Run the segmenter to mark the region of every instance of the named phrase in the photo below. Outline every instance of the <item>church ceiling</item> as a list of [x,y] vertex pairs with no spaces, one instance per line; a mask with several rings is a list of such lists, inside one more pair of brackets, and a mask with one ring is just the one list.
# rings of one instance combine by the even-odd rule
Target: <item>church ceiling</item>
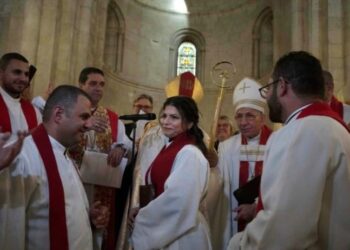
[[179,14],[196,14],[194,15],[203,14],[214,14],[220,12],[232,12],[241,7],[247,4],[255,3],[258,0],[196,0],[133,0],[137,3],[145,7],[164,12]]

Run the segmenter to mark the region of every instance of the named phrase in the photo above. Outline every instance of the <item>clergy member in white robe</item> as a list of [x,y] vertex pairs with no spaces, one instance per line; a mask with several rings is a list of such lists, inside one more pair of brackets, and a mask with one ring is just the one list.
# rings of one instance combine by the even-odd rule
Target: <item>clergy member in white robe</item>
[[[141,138],[139,146],[138,155],[133,178],[133,189],[131,203],[131,208],[139,207],[139,185],[144,185],[146,172],[150,165],[167,142],[168,140],[162,131],[158,122],[150,122],[146,127],[144,134]],[[209,177],[208,192],[204,200],[201,204],[201,210],[209,223],[211,231],[216,231],[216,228],[220,228],[217,218],[221,212],[217,208],[217,203],[219,191],[222,185],[222,182],[218,172],[218,168],[216,166],[217,160],[213,161],[211,158],[209,164],[211,165]],[[183,91],[187,89],[181,86],[187,82],[179,75],[165,87],[166,96],[169,97],[180,95],[188,96],[194,99],[197,104],[199,103],[203,96],[203,89],[199,80],[193,76],[193,92]],[[209,137],[205,131],[201,129],[204,135],[204,141],[208,146],[209,142]],[[212,242],[215,241],[212,237]]]
[[107,223],[107,213],[101,214],[99,208],[95,203],[90,216],[87,198],[78,172],[67,153],[67,147],[78,143],[83,133],[90,127],[91,107],[90,97],[80,89],[69,85],[61,85],[55,89],[49,98],[45,107],[43,116],[44,122],[33,131],[31,136],[25,139],[22,151],[12,164],[0,172],[0,249],[55,249],[66,250],[70,249],[85,250],[92,249],[92,237],[90,221],[98,228],[105,227]]
[[3,55],[0,59],[0,118],[0,126],[2,132],[11,132],[11,136],[10,141],[14,141],[18,131],[29,131],[36,127],[42,120],[40,112],[28,101],[21,98],[22,93],[29,87],[29,64],[27,59],[20,54],[12,52]]
[[261,175],[263,164],[263,156],[266,148],[265,144],[272,131],[264,125],[265,121],[265,116],[266,102],[260,95],[258,89],[262,86],[251,78],[245,78],[238,83],[234,90],[233,96],[233,100],[235,120],[240,133],[231,137],[219,144],[219,170],[224,183],[223,191],[224,195],[218,204],[218,208],[221,212],[220,217],[216,219],[221,223],[221,231],[215,232],[220,240],[217,244],[218,249],[226,249],[232,236],[240,230],[243,230],[245,225],[248,221],[243,218],[238,218],[239,214],[238,209],[244,209],[254,217],[256,209],[256,204],[239,204],[233,194],[234,191],[256,176]]
[[[49,214],[48,203],[49,198],[48,181],[44,167],[33,139],[30,137],[25,139],[20,155],[10,167],[3,170],[0,174],[0,189],[2,190],[0,201],[0,249],[49,249],[50,243],[48,218]],[[65,202],[67,226],[69,238],[69,249],[92,249],[92,240],[88,209],[89,209],[87,198],[77,170],[65,152],[66,148],[51,136],[50,140],[57,163],[59,174],[60,174],[65,195]]]
[[237,234],[231,241],[228,249],[327,249],[332,250],[349,249],[350,245],[350,197],[347,195],[350,191],[350,136],[346,125],[338,115],[330,109],[329,105],[323,101],[324,93],[324,85],[321,65],[318,59],[306,52],[300,51],[289,53],[278,60],[274,70],[271,83],[262,88],[261,92],[267,100],[270,110],[270,119],[275,122],[284,122],[285,126],[273,134],[268,143],[264,164],[264,170],[261,183],[261,195],[264,209],[259,212],[255,218],[246,228],[242,234]]
[[203,139],[203,134],[198,127],[198,110],[194,101],[190,98],[177,96],[168,98],[163,107],[160,122],[163,132],[170,140],[154,160],[147,171],[145,179],[147,184],[152,184],[155,191],[155,198],[144,207],[140,209],[135,219],[134,226],[131,238],[132,244],[135,250],[141,249],[145,250],[150,249],[211,249],[209,227],[203,214],[200,210],[201,204],[204,200],[207,190],[209,178],[209,164],[202,152],[203,148],[206,148]]

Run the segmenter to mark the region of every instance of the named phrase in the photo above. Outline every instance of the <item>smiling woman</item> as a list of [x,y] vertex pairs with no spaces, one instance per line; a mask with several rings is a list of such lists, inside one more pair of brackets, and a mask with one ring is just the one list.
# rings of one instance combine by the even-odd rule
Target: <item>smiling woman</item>
[[149,167],[146,174],[145,181],[148,186],[153,186],[155,198],[144,207],[140,209],[134,221],[135,212],[131,216],[129,224],[132,229],[132,243],[135,250],[142,249],[211,249],[208,226],[203,214],[199,209],[207,190],[209,174],[209,164],[203,154],[207,152],[203,140],[203,134],[198,127],[199,116],[197,106],[192,98],[181,96],[167,98],[161,111],[160,120],[162,131],[169,140]]

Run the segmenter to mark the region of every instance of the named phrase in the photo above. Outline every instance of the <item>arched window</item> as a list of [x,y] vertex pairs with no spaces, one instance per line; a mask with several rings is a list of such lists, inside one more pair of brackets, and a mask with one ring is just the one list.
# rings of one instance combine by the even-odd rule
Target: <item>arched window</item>
[[177,31],[171,38],[172,43],[170,47],[169,64],[169,79],[173,78],[179,74],[186,71],[191,71],[200,81],[204,82],[205,62],[205,39],[201,33],[193,29],[189,28],[185,28]]
[[110,1],[107,11],[107,18],[105,38],[104,55],[104,59],[105,65],[114,71],[121,72],[122,70],[123,48],[124,44],[125,22],[122,13],[119,8],[114,1]]
[[177,75],[178,75],[187,71],[189,71],[194,75],[196,75],[196,58],[197,50],[194,44],[189,42],[185,42],[181,43],[178,49],[177,66]]
[[273,64],[273,13],[271,8],[267,7],[260,13],[255,22],[253,30],[253,63],[252,67],[253,71],[253,76],[258,79],[262,78],[272,70]]

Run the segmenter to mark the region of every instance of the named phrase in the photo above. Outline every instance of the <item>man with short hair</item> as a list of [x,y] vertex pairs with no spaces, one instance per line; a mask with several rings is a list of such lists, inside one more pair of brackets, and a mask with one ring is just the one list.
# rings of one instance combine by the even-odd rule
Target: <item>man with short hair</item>
[[[92,101],[92,115],[91,119],[92,125],[92,129],[85,132],[83,140],[77,153],[75,151],[75,158],[80,162],[83,160],[78,157],[83,156],[85,151],[91,151],[101,153],[108,154],[107,160],[110,166],[118,166],[127,150],[131,147],[130,142],[125,133],[125,128],[122,122],[118,119],[118,115],[114,112],[100,105],[100,102],[103,96],[105,85],[104,73],[101,69],[93,67],[86,67],[81,72],[79,78],[79,87],[89,95]],[[117,189],[113,187],[97,185],[90,183],[83,183],[91,205],[95,201],[100,200],[104,206],[108,207],[110,211],[110,218],[108,227],[103,233],[103,238],[101,243],[97,233],[93,235],[100,248],[105,249],[114,249],[116,244],[115,221],[117,216],[115,207],[116,201]]]
[[309,53],[302,51],[295,51],[282,56],[277,62],[273,71],[271,83],[261,88],[262,95],[266,98],[270,111],[270,121],[284,123],[284,127],[275,132],[269,141],[265,155],[264,168],[261,183],[261,196],[264,209],[259,212],[253,221],[248,224],[244,232],[236,236],[231,240],[229,249],[336,249],[349,249],[350,243],[350,197],[346,194],[350,193],[350,136],[346,125],[338,115],[330,109],[329,105],[324,102],[325,91],[324,80],[320,61]]
[[234,113],[234,117],[240,133],[226,140],[219,145],[219,161],[218,165],[224,182],[224,197],[221,210],[223,218],[222,227],[223,231],[221,237],[222,240],[220,249],[226,249],[230,239],[237,231],[242,231],[247,223],[253,219],[256,213],[256,208],[257,200],[251,204],[239,204],[233,194],[235,190],[243,186],[249,181],[262,174],[263,169],[263,155],[265,151],[265,145],[272,131],[265,125],[265,119],[266,101],[260,96],[259,92],[260,84],[254,80],[249,78],[245,78],[238,83],[234,90],[233,97]]
[[12,133],[12,137],[9,139],[12,141],[18,131],[31,130],[37,126],[41,121],[41,114],[30,102],[21,98],[21,94],[29,87],[29,64],[27,59],[19,53],[13,52],[2,55],[0,59],[0,117],[1,115],[0,126],[2,128],[2,132],[8,132]]
[[[0,249],[26,249],[30,250],[45,249],[60,249],[64,250],[73,249],[92,249],[92,239],[90,223],[89,207],[86,195],[77,170],[67,154],[67,148],[79,143],[82,135],[90,127],[91,106],[90,97],[80,89],[69,85],[62,85],[55,89],[46,103],[43,116],[43,124],[39,125],[24,141],[22,151],[9,167],[4,169],[0,173],[0,189],[2,190],[0,198]],[[94,225],[99,228],[103,228],[107,223],[107,215],[103,213],[99,204],[95,204],[91,211],[91,218]]]
[[325,92],[326,100],[329,104],[331,108],[334,112],[338,113],[341,118],[343,118],[343,119],[348,126],[350,126],[350,105],[348,105],[339,101],[334,95],[334,80],[332,75],[329,71],[323,70],[323,75],[325,83]]

